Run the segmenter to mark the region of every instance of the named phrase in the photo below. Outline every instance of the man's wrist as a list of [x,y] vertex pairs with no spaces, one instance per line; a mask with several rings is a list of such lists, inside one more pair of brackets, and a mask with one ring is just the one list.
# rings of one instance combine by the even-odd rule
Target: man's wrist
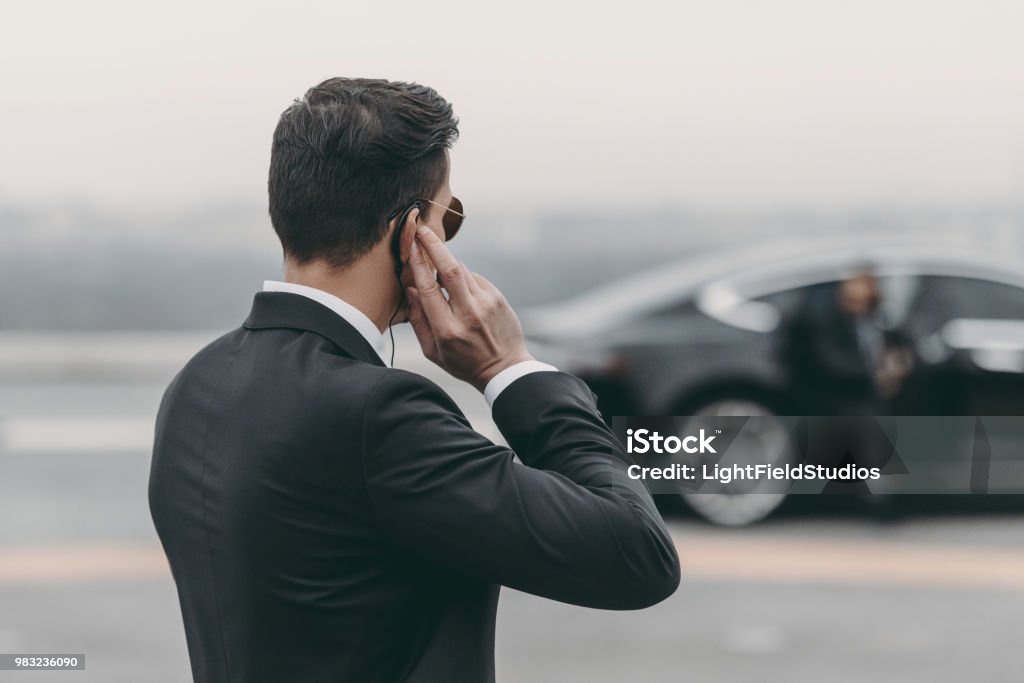
[[523,350],[522,352],[514,355],[497,360],[477,375],[475,379],[471,382],[479,391],[483,392],[487,384],[496,376],[508,368],[522,362],[531,361],[535,360],[533,356],[527,351]]
[[505,368],[488,381],[483,390],[484,397],[489,406],[493,406],[494,402],[503,391],[514,382],[525,375],[537,372],[558,370],[555,366],[538,361],[530,357],[530,359],[517,362]]

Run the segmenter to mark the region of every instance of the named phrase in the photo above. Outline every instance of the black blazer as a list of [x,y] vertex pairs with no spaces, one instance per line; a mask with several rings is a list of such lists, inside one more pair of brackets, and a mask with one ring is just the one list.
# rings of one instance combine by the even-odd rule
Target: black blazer
[[780,359],[789,379],[796,404],[794,412],[807,415],[840,415],[869,413],[874,411],[879,397],[874,383],[874,371],[857,341],[856,319],[843,311],[838,301],[838,283],[828,284],[810,288],[780,329]]
[[149,485],[150,509],[178,589],[194,680],[204,682],[254,682],[493,681],[495,614],[499,584],[572,604],[611,609],[643,608],[666,598],[679,584],[679,564],[673,544],[646,488],[624,475],[629,458],[598,415],[592,393],[579,379],[561,372],[537,372],[514,381],[495,401],[492,416],[513,450],[497,445],[475,431],[444,390],[422,376],[385,367],[365,339],[338,315],[315,301],[291,293],[258,293],[246,323],[202,349],[172,381],[160,406]]

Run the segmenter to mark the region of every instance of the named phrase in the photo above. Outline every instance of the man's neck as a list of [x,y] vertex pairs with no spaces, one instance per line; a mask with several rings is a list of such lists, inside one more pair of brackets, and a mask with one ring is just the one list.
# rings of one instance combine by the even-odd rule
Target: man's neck
[[321,261],[299,264],[286,258],[284,277],[285,282],[313,287],[329,293],[341,299],[366,315],[382,333],[386,331],[388,323],[394,312],[394,302],[397,297],[397,283],[394,277],[386,278],[385,274],[391,273],[387,263],[380,263],[374,251],[350,265],[339,269]]

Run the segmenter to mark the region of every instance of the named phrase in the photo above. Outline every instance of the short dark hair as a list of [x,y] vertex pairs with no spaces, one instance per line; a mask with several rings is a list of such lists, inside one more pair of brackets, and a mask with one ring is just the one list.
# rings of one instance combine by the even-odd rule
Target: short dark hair
[[433,197],[441,187],[447,173],[446,151],[458,136],[458,122],[449,103],[431,88],[414,83],[358,78],[331,78],[313,87],[283,112],[274,132],[268,185],[270,218],[286,255],[301,263],[322,259],[339,268],[355,261],[386,237],[389,215],[420,197]]

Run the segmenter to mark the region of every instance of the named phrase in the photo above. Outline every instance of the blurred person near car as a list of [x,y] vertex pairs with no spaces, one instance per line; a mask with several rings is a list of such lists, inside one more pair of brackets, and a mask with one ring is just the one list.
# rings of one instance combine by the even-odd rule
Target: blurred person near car
[[[804,452],[804,457],[830,464],[885,468],[895,454],[894,447],[874,416],[887,416],[893,398],[899,392],[914,363],[907,339],[886,320],[881,308],[882,296],[873,265],[860,263],[842,280],[811,288],[789,318],[783,321],[780,338],[780,357],[782,368],[787,374],[793,403],[801,415],[820,417],[814,422],[818,432],[813,453]],[[822,490],[826,493],[878,493],[886,488],[884,478],[869,488],[865,481],[829,482]],[[876,496],[872,502],[888,507],[889,500]]]
[[910,347],[904,335],[891,327],[881,310],[881,291],[872,265],[861,264],[842,280],[810,288],[789,318],[783,322],[780,337],[780,361],[788,379],[795,407],[804,415],[885,415],[890,400],[898,393],[913,365]]

